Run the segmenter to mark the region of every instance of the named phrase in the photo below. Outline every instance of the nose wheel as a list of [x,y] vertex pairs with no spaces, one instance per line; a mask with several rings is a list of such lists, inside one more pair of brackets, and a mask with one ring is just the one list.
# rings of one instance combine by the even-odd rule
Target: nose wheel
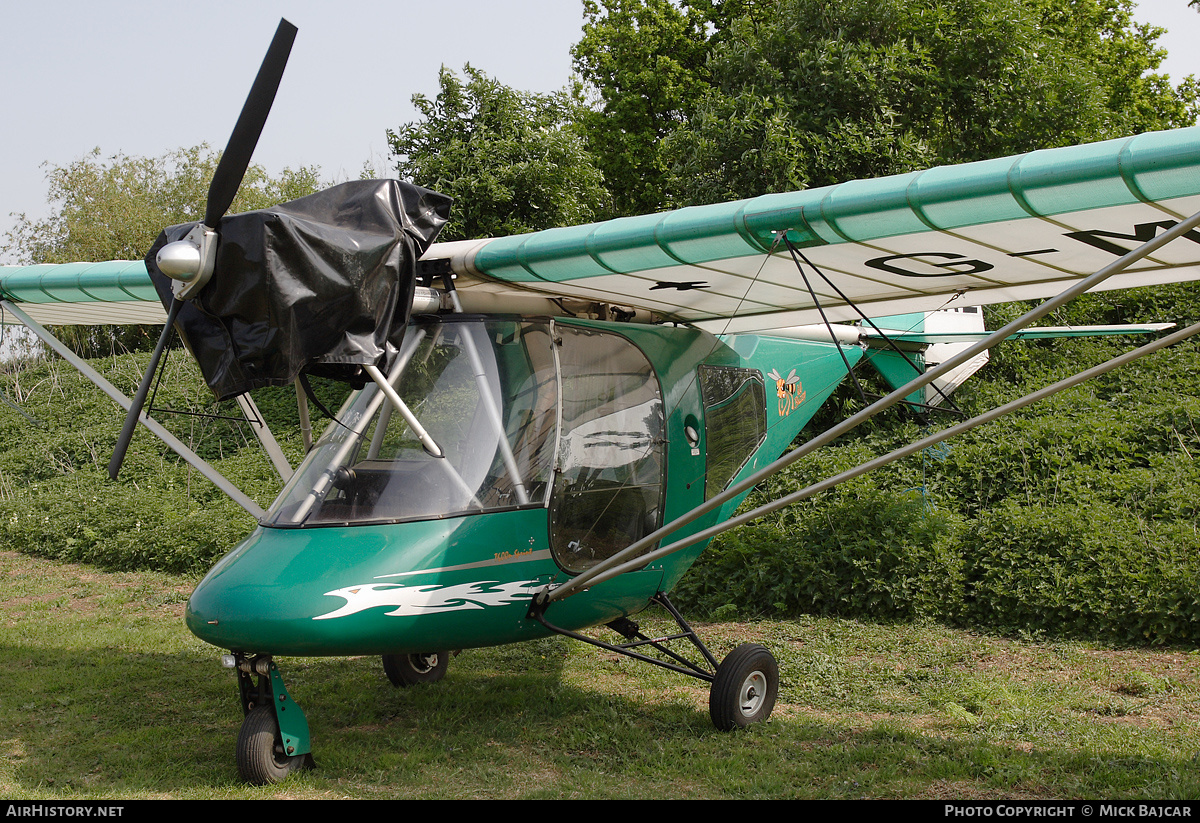
[[710,716],[715,726],[722,731],[729,731],[768,719],[774,707],[778,690],[778,665],[772,654],[760,644],[743,644],[735,649],[718,666],[710,691]]
[[308,757],[301,755],[287,755],[273,706],[263,705],[255,708],[246,715],[238,737],[236,755],[237,768],[242,779],[254,785],[266,785],[280,782],[293,771],[308,768]]
[[307,721],[303,711],[292,699],[285,686],[278,667],[270,655],[248,655],[236,653],[230,656],[237,674],[244,719],[237,739],[236,760],[238,771],[243,780],[256,785],[266,785],[280,782],[292,772],[313,767]]

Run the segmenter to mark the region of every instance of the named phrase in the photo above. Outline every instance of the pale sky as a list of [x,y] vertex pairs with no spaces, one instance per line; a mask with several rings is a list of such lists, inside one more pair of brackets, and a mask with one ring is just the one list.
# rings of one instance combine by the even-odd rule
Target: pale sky
[[0,235],[12,227],[11,212],[45,216],[45,161],[62,166],[98,147],[103,153],[152,156],[204,142],[223,149],[281,16],[290,20],[299,30],[277,98],[253,158],[274,173],[286,166],[319,165],[326,180],[356,178],[365,162],[387,168],[386,130],[417,118],[409,101],[414,92],[436,94],[439,66],[460,70],[466,62],[516,88],[545,92],[563,88],[571,76],[570,46],[579,39],[582,23],[581,0],[336,0],[206,0],[200,4],[165,0],[0,0]]
[[[562,88],[571,76],[570,46],[579,38],[582,22],[581,0],[440,0],[418,3],[405,0],[208,0],[202,3],[155,0],[0,0],[0,236],[13,225],[9,213],[46,214],[43,162],[64,165],[98,147],[103,153],[154,156],[203,142],[223,148],[281,15],[300,28],[284,80],[253,159],[274,173],[286,166],[319,165],[326,179],[356,178],[364,163],[387,167],[386,129],[416,118],[408,99],[415,92],[434,94],[439,65],[459,69],[467,62],[517,88],[544,92]],[[1200,76],[1200,16],[1182,0],[1143,0],[1137,17],[1170,30],[1160,42],[1172,55],[1163,69],[1176,79],[1190,73]]]

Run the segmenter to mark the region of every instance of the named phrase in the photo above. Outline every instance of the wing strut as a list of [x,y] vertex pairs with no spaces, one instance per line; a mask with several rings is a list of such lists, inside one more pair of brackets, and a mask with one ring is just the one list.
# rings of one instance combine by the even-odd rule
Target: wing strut
[[[910,394],[1055,310],[1177,238],[1200,226],[1200,211],[1165,232],[1151,239],[1089,276],[1077,282],[1053,298],[1048,299],[1004,327],[895,390],[890,394],[808,441],[777,460],[682,516],[645,536],[611,557],[556,588],[547,587],[536,594],[536,599],[548,602],[560,600],[597,583],[652,561],[662,550],[642,556],[644,551],[673,532],[749,490],[781,469],[831,442],[877,414],[903,401]],[[1138,356],[1182,339],[1195,332],[1194,326],[1128,353]],[[664,548],[674,551],[691,544],[676,543]],[[962,431],[959,427],[978,422],[966,421],[953,428]],[[1124,355],[1111,363],[1129,362]],[[1043,391],[1035,393],[1038,398],[1045,396]],[[1082,374],[1099,373],[1094,369]]]
[[[138,419],[161,440],[190,464],[257,520],[263,517],[264,511],[254,500],[241,491],[209,464],[153,419],[141,413]],[[17,306],[4,299],[0,304],[5,310],[13,313],[24,325],[123,408],[128,410],[133,406],[133,402],[90,366]]]
[[301,381],[298,376],[294,384],[296,390],[299,418],[305,454],[311,451],[313,443],[312,434],[312,429],[307,398]]
[[648,563],[789,505],[793,504],[899,459],[916,453],[974,428],[1032,404],[1063,390],[1101,375],[1144,356],[1179,342],[1200,332],[1200,322],[1107,361],[1097,366],[1055,383],[946,429],[810,486],[704,530],[700,531],[626,563],[610,568],[588,581],[588,585],[593,585],[626,572],[642,568]]
[[245,392],[235,398],[247,422],[257,437],[261,446],[284,484],[288,482],[294,473],[293,468],[276,440],[249,392]]

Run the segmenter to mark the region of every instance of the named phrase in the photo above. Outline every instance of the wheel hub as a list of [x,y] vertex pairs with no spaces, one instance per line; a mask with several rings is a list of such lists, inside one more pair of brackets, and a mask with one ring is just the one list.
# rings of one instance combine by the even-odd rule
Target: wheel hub
[[410,658],[413,668],[418,672],[423,674],[431,671],[438,666],[438,653],[428,653],[426,654],[414,654]]
[[740,690],[739,706],[742,714],[747,717],[751,717],[759,710],[763,703],[767,692],[767,678],[761,671],[755,671],[750,673],[744,681]]

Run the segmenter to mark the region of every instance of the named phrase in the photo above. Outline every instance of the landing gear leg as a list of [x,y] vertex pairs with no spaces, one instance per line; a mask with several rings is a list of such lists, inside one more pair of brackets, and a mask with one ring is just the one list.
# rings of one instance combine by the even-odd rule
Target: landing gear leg
[[[569,637],[710,683],[710,716],[715,726],[722,731],[730,731],[768,720],[775,704],[778,691],[778,664],[769,650],[758,644],[743,644],[730,653],[720,664],[662,592],[651,599],[665,608],[677,622],[681,632],[666,637],[650,638],[641,633],[639,626],[627,618],[621,618],[606,625],[626,638],[626,643],[611,644],[554,626],[545,619],[545,605],[535,597],[528,615],[554,633]],[[665,645],[670,640],[686,639],[702,654],[704,663],[690,661]],[[634,650],[639,648],[656,651],[659,657],[653,657]]]
[[259,786],[280,782],[292,772],[313,767],[307,720],[301,708],[290,699],[277,666],[269,655],[255,656],[234,654],[241,700],[245,717],[239,734],[236,753],[239,775],[248,782]]

